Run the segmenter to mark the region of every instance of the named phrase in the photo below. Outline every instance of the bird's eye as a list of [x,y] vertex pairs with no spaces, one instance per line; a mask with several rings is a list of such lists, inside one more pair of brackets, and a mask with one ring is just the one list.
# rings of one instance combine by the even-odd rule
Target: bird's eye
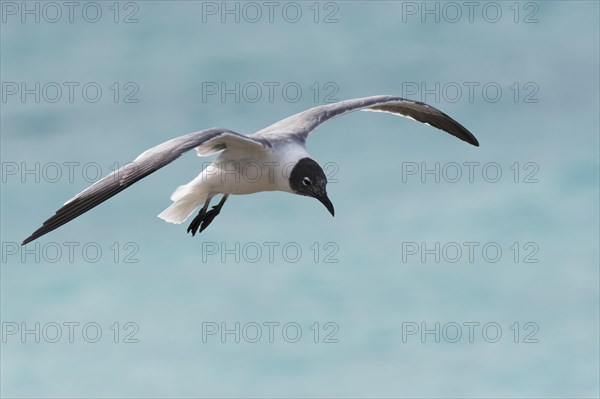
[[304,187],[305,186],[310,186],[312,183],[310,179],[311,178],[305,177],[304,177],[302,182],[303,182]]

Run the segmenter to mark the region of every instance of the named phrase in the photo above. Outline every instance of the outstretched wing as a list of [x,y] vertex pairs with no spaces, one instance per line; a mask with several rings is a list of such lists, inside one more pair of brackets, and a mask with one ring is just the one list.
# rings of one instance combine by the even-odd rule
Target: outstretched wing
[[54,215],[44,222],[42,226],[23,241],[22,246],[38,238],[59,227],[93,208],[145,177],[170,163],[187,151],[196,148],[199,155],[206,155],[229,148],[235,149],[244,148],[248,150],[261,150],[270,145],[268,141],[242,135],[226,129],[218,128],[213,128],[184,135],[165,142],[150,149],[141,154],[132,162],[106,176],[69,200]]
[[332,104],[315,107],[282,120],[258,132],[253,136],[257,137],[274,138],[295,137],[304,142],[310,133],[319,125],[335,117],[358,110],[365,111],[374,111],[391,113],[415,120],[433,126],[475,146],[479,146],[477,139],[463,126],[441,111],[425,103],[392,96],[373,96],[363,98],[353,99]]

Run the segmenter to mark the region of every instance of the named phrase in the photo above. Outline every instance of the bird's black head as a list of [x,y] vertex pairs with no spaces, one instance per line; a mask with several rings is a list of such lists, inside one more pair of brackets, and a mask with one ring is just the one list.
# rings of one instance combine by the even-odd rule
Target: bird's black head
[[301,195],[313,197],[320,201],[328,210],[334,216],[334,209],[333,205],[329,199],[326,191],[327,179],[323,170],[315,161],[307,157],[299,160],[292,170],[289,179],[290,186],[295,193]]

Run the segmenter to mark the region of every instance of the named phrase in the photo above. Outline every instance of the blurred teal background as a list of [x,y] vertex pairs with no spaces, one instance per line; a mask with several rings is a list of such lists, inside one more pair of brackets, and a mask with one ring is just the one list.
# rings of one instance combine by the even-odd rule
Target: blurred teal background
[[[60,21],[45,3],[27,2],[29,8],[40,7],[40,23],[20,9],[25,3],[3,2],[1,32],[2,265],[1,270],[1,397],[597,397],[599,393],[599,212],[599,4],[593,1],[501,2],[499,17],[487,2],[477,3],[472,22],[464,5],[460,19],[446,3],[377,1],[277,3],[271,22],[263,2],[261,19],[244,3],[178,1],[99,2],[102,13],[96,24],[82,18],[94,19],[94,8],[78,2],[71,23],[64,5]],[[205,161],[191,153],[90,212],[25,248],[17,246],[67,199],[87,186],[82,167],[91,163],[87,177],[133,159],[144,149],[181,134],[218,125],[248,134],[282,118],[324,102],[377,94],[402,95],[437,106],[470,129],[482,144],[477,149],[425,125],[380,113],[355,113],[320,126],[307,148],[321,164],[332,163],[329,194],[336,207],[335,219],[315,200],[274,192],[230,199],[215,222],[202,235],[191,238],[182,226],[166,224],[154,216],[169,205],[172,190],[196,176]],[[465,175],[456,183],[426,175],[401,175],[409,165],[431,168],[436,164],[479,162],[472,183]],[[472,263],[465,251],[457,262],[406,253],[412,242],[429,247],[479,242]],[[255,82],[264,89],[257,101],[251,86],[240,97],[208,95],[205,89],[224,82],[229,88]],[[453,344],[454,330],[442,330],[439,344],[433,335],[406,335],[408,327],[462,326],[463,336]],[[237,344],[233,335],[202,336],[210,322],[234,328],[236,322],[247,329]],[[86,342],[80,328],[89,322],[98,323],[103,332],[97,343]],[[40,101],[9,92],[24,82],[32,89],[40,81]],[[85,101],[81,89],[89,81],[103,89],[96,103]],[[498,262],[486,261],[480,249],[488,242],[502,248]],[[503,334],[494,344],[481,333],[485,323],[497,323]],[[280,330],[285,323],[298,323],[303,333],[296,344]],[[503,174],[497,183],[481,175],[482,165],[496,163]],[[40,343],[34,335],[8,334],[13,326],[32,328],[40,322]],[[303,250],[295,264],[281,251],[285,244]],[[263,335],[258,343],[250,343],[250,323],[261,324]],[[297,101],[281,91],[286,82],[303,90]],[[239,9],[239,24],[230,14],[222,24],[222,8]],[[50,81],[63,87],[63,97],[52,104],[53,94]],[[64,322],[80,322],[71,344]],[[271,344],[264,322],[279,323]],[[62,337],[54,344],[53,322],[62,326]],[[71,103],[64,82],[77,82]],[[480,323],[469,343],[467,322]],[[65,162],[75,162],[73,179],[68,179]],[[224,245],[236,254],[206,252]],[[40,173],[20,175],[39,161]],[[264,82],[276,82],[272,102]],[[123,343],[136,325],[135,343]],[[278,243],[271,260],[266,242]],[[423,9],[439,9],[439,22]],[[48,167],[62,164],[58,179]],[[336,327],[335,343],[323,341]],[[411,90],[423,84],[435,94]],[[473,98],[468,97],[467,83],[475,86]],[[66,245],[77,245],[70,260]],[[458,85],[465,90],[458,96],[451,90]],[[257,257],[252,242],[263,248]],[[496,86],[503,91],[494,103]]]

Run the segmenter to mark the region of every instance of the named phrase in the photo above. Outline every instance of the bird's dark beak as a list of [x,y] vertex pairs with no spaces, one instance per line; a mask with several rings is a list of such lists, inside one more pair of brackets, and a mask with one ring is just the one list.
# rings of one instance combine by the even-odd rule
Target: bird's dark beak
[[324,205],[331,214],[333,217],[335,212],[334,207],[332,203],[328,197],[326,192],[325,191],[322,195],[316,196],[314,197],[317,199]]

